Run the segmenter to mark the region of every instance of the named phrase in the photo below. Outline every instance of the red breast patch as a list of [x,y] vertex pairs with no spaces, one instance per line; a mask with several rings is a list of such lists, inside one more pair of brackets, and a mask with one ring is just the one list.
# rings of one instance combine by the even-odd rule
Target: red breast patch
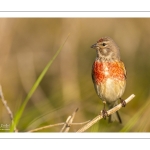
[[95,81],[97,84],[102,82],[106,81],[107,78],[111,78],[120,80],[124,80],[125,78],[125,73],[126,75],[124,65],[122,62],[103,62],[95,61],[93,65],[93,74]]

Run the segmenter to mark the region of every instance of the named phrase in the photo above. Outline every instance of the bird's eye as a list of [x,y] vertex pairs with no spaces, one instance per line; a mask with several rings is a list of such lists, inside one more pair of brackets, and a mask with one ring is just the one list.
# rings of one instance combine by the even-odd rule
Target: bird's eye
[[105,43],[101,44],[104,46],[107,44]]

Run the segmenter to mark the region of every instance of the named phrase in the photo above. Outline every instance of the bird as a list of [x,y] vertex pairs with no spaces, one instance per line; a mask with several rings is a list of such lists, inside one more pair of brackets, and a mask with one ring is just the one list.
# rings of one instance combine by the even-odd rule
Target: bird
[[121,102],[123,107],[127,106],[126,105],[125,101],[121,98],[125,90],[126,86],[126,82],[127,74],[125,66],[123,62],[120,58],[120,52],[119,48],[112,38],[108,37],[102,37],[94,44],[90,47],[96,50],[96,57],[92,67],[92,78],[95,89],[97,94],[102,101],[103,101],[104,107],[102,111],[103,118],[106,119],[107,116],[109,117],[108,122],[112,122],[117,121],[122,124],[122,120],[120,116],[118,111],[114,114],[108,116],[105,106],[107,103],[108,109],[112,109],[114,107],[118,104],[118,99]]

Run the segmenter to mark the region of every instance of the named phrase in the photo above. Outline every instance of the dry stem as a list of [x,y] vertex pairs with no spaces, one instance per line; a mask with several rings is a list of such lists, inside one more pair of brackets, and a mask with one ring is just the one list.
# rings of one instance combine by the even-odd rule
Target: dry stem
[[68,117],[63,127],[60,132],[68,132],[70,128],[71,124],[73,121],[77,111],[78,111],[78,107],[73,113],[72,115]]
[[7,101],[5,99],[3,94],[1,84],[0,87],[0,96],[1,100],[9,115],[13,125],[14,125],[14,129],[16,133],[18,131],[15,125],[14,121],[13,114],[8,105],[7,106]]
[[33,129],[27,132],[34,132],[45,129],[53,127],[58,126],[64,125],[64,123],[57,123],[59,124],[49,125],[45,126],[34,129]]
[[[64,122],[62,123],[58,123],[53,125],[49,125],[41,127],[34,129],[33,129],[27,132],[34,132],[38,131],[49,128],[57,126],[66,125],[66,121],[64,124]],[[87,123],[91,120],[79,123],[70,123],[70,126],[77,125],[82,125]]]

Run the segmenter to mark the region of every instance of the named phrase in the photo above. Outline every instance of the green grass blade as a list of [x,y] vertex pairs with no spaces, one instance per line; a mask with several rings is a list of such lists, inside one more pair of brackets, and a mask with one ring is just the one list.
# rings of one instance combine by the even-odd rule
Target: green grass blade
[[[20,119],[27,104],[29,100],[35,91],[42,80],[44,76],[55,59],[58,55],[61,50],[66,42],[69,36],[69,34],[64,42],[57,51],[53,57],[48,63],[41,73],[37,80],[35,82],[33,86],[29,92],[22,105],[16,115],[14,119],[14,122],[17,127],[17,123],[18,124]],[[14,126],[12,125],[10,129],[11,132],[14,131]]]

